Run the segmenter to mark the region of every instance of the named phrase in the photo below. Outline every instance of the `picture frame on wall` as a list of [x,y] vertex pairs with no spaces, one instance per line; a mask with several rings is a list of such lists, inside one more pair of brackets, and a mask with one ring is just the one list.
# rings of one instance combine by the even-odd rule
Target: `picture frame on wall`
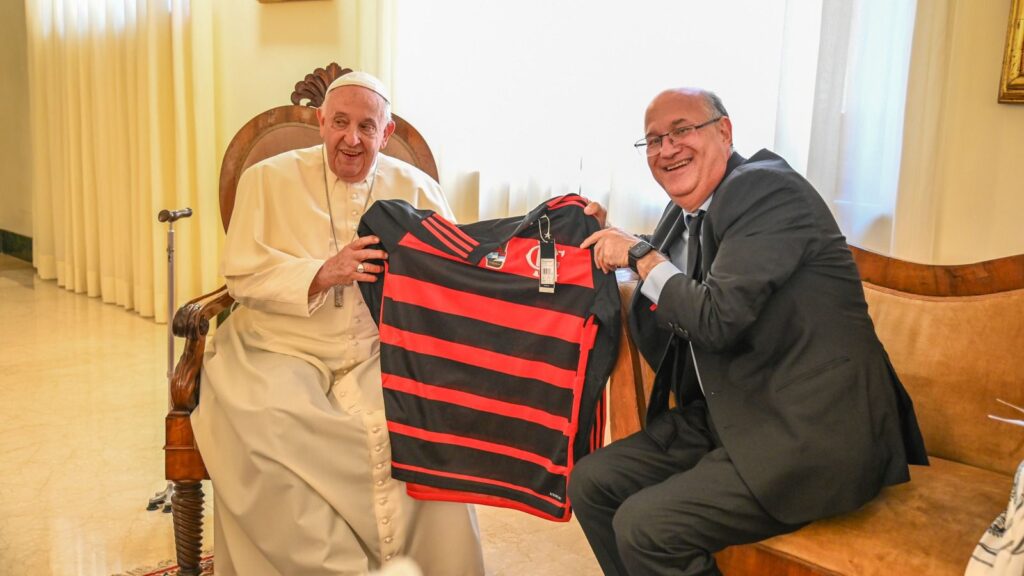
[[1005,52],[999,91],[998,101],[1002,103],[1024,103],[1024,59],[1022,55],[1024,51],[1024,0],[1012,0],[1009,22],[1007,31]]

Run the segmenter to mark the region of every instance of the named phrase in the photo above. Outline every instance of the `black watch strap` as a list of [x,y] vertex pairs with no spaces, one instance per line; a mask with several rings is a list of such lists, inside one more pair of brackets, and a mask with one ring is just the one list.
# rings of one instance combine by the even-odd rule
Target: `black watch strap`
[[628,267],[637,273],[637,261],[647,255],[654,248],[651,244],[643,240],[642,240],[629,248],[628,253]]

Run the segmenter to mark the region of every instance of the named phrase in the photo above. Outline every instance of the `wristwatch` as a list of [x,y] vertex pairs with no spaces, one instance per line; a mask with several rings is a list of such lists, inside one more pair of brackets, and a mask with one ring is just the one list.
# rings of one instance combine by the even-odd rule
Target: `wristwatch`
[[645,241],[641,240],[629,248],[628,253],[628,265],[634,272],[638,272],[637,267],[637,261],[642,258],[654,249],[652,245]]

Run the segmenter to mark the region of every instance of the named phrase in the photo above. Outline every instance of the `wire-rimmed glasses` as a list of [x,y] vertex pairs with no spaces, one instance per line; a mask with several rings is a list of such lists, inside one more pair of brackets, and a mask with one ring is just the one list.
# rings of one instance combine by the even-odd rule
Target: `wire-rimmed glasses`
[[660,151],[666,136],[673,147],[677,145],[689,135],[697,130],[720,120],[724,116],[717,116],[702,123],[680,126],[660,135],[654,135],[643,138],[632,144],[638,151],[643,153],[648,157],[657,155]]

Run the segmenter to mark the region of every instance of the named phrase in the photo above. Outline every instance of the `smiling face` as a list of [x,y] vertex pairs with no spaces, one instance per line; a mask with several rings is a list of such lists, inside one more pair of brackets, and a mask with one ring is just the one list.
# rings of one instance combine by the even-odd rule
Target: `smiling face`
[[[698,130],[692,130],[678,142],[674,144],[666,137],[658,154],[648,157],[648,164],[654,178],[676,204],[690,212],[695,212],[707,199],[724,177],[728,160],[731,154],[732,137],[731,122],[727,116]],[[664,134],[678,127],[701,124],[719,115],[700,91],[689,89],[673,89],[661,93],[649,104],[645,117],[645,135],[649,137]]]
[[394,122],[388,120],[386,104],[380,95],[364,87],[351,85],[336,88],[328,93],[322,106],[317,109],[317,117],[330,168],[340,180],[352,183],[363,181],[372,167],[379,151],[383,149],[395,128]]

